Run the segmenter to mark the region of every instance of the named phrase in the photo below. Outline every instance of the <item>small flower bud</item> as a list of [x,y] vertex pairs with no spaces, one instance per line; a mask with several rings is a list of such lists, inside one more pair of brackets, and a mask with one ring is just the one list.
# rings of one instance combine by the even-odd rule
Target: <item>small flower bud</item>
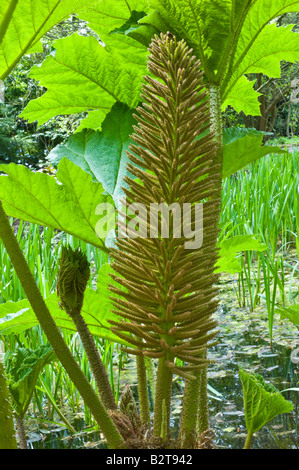
[[70,247],[63,247],[62,250],[60,260],[60,269],[58,274],[57,291],[62,306],[70,315],[75,312],[80,313],[83,303],[84,294],[90,275],[90,265],[85,254],[78,249],[74,250]]

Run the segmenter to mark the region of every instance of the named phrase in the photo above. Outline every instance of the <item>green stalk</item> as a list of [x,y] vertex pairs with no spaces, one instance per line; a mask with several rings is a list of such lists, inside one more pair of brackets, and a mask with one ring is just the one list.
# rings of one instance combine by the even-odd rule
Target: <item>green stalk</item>
[[207,380],[207,367],[206,367],[199,371],[198,380],[198,391],[199,395],[198,410],[197,435],[199,436],[209,429],[209,410],[208,403]]
[[245,445],[244,443],[244,448],[242,449],[250,449],[252,440],[253,434],[248,434],[246,438]]
[[147,382],[147,374],[146,369],[145,360],[144,356],[138,355],[136,358],[137,366],[138,388],[139,399],[140,415],[141,420],[142,424],[150,426],[150,419],[149,400]]
[[12,409],[9,397],[9,392],[7,387],[3,364],[0,361],[0,449],[18,449],[17,444],[14,427]]
[[21,449],[26,449],[28,448],[27,443],[26,434],[24,424],[24,417],[19,415],[18,414],[16,418],[17,424],[18,434],[19,440],[19,444]]
[[154,436],[163,438],[163,434],[164,435],[169,433],[169,428],[170,412],[171,402],[172,374],[171,370],[165,366],[165,356],[159,359],[157,375],[156,380],[155,403],[154,410]]
[[92,372],[94,376],[96,385],[102,401],[106,409],[117,409],[117,407],[107,374],[92,336],[83,318],[80,313],[73,310],[71,316],[76,326],[77,330],[79,334],[91,368]]
[[124,442],[120,434],[98,396],[89,383],[71,353],[60,333],[50,313],[38,288],[10,225],[1,203],[0,204],[0,236],[22,285],[26,295],[34,311],[39,322],[63,367],[64,367],[75,386],[90,409],[106,438],[110,447],[115,448],[124,447]]
[[19,0],[11,0],[9,3],[9,5],[3,17],[2,21],[0,25],[0,44],[2,42],[9,25],[13,15],[15,9],[17,5]]
[[[222,164],[223,158],[223,134],[222,125],[221,104],[221,100],[220,87],[216,85],[210,85],[209,89],[210,97],[210,110],[211,126],[211,130],[214,134],[214,141],[217,147],[217,156],[218,162]],[[222,187],[222,183],[220,186]]]
[[196,432],[198,416],[199,401],[200,395],[200,383],[201,381],[199,375],[201,371],[196,371],[194,375],[196,375],[196,380],[186,380],[183,401],[179,434],[179,447],[188,449],[193,448],[196,442]]

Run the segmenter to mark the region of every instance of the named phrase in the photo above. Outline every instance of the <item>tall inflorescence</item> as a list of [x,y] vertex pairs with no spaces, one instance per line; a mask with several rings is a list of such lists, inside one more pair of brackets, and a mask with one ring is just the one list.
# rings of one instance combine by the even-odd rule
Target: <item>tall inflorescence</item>
[[[216,322],[213,317],[217,305],[214,268],[217,258],[217,228],[221,201],[219,187],[221,167],[216,160],[216,151],[210,127],[209,100],[204,85],[200,64],[184,41],[178,41],[170,33],[154,38],[149,49],[148,69],[152,76],[146,76],[142,92],[142,105],[137,110],[136,118],[138,123],[134,128],[133,143],[130,147],[128,168],[132,176],[125,179],[129,189],[125,189],[127,209],[131,204],[143,204],[147,210],[139,214],[140,232],[130,236],[119,238],[112,253],[114,259],[113,266],[116,273],[113,277],[121,286],[111,286],[115,311],[123,319],[118,322],[111,322],[113,331],[133,346],[126,351],[134,354],[157,358],[167,371],[189,379],[194,378],[194,372],[208,364],[204,352],[215,335]],[[176,210],[170,210],[169,233],[163,232],[164,217],[159,216],[158,231],[153,230],[153,218],[148,215],[162,203],[170,208],[173,203]],[[190,233],[198,234],[199,203],[203,203],[202,227],[203,241],[201,248],[190,242]],[[184,209],[188,205],[190,213],[183,217]],[[179,206],[181,218],[177,219]]]

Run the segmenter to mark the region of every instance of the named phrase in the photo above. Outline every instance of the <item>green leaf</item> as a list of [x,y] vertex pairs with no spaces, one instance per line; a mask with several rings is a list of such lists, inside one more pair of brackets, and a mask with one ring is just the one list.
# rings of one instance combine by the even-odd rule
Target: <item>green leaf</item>
[[27,410],[31,400],[39,374],[46,365],[56,360],[56,356],[51,346],[47,344],[41,346],[34,350],[27,348],[19,347],[14,351],[7,351],[5,355],[5,366],[8,379],[8,384],[9,390],[13,399],[12,405],[16,412],[20,417],[24,416]]
[[275,309],[276,312],[280,314],[281,319],[286,319],[290,320],[299,330],[299,304],[295,305],[294,305],[286,307],[279,307]]
[[268,154],[273,154],[288,153],[279,147],[262,146],[263,136],[267,133],[258,131],[256,129],[232,127],[223,130],[223,179],[242,169],[242,168]]
[[96,2],[90,7],[80,12],[80,18],[85,20],[89,23],[89,27],[99,34],[102,40],[102,35],[121,28],[130,18],[134,11],[143,12],[148,11],[148,4],[147,0],[103,0]]
[[119,103],[116,103],[104,121],[102,128],[102,132],[87,130],[72,136],[63,144],[59,145],[52,150],[48,156],[48,160],[55,166],[65,157],[80,167],[91,176],[94,181],[101,182],[105,190],[113,197],[116,203],[122,194],[121,187],[126,185],[123,181],[123,177],[129,174],[126,168],[128,160],[126,152],[131,141],[129,136],[133,131],[133,126],[135,122],[133,115],[133,111],[126,106]]
[[223,97],[222,108],[223,112],[229,105],[233,107],[237,113],[243,111],[245,115],[260,115],[260,103],[257,98],[262,94],[258,93],[253,87],[256,80],[248,80],[245,76],[241,76],[233,86],[229,90]]
[[16,0],[2,0],[0,10],[0,79],[4,79],[16,65],[23,56],[29,52],[42,52],[42,46],[39,42],[42,36],[56,24],[64,20],[72,13],[77,13],[83,8],[85,8],[94,3],[90,0],[24,0],[20,1]]
[[253,115],[260,115],[259,103],[258,98],[259,94],[253,88],[254,83],[247,80],[244,74],[257,73],[261,72],[270,76],[279,77],[280,60],[287,60],[293,61],[298,60],[298,42],[296,33],[290,32],[291,26],[279,28],[274,24],[268,24],[282,14],[287,12],[298,11],[299,1],[287,0],[213,0],[213,2],[206,0],[149,0],[150,5],[157,10],[165,22],[171,24],[171,32],[186,41],[201,61],[208,82],[221,86],[221,93],[223,101],[223,109],[230,105],[238,112],[242,111],[246,114]]
[[[297,12],[299,7],[299,0],[257,0],[252,2],[249,11],[245,18],[238,40],[235,54],[233,58],[233,72],[238,68],[243,60],[246,60],[248,53],[250,57],[249,51],[264,28],[273,20],[283,14],[289,12]],[[266,42],[261,45],[263,51],[269,47],[271,51],[271,44],[266,37]],[[287,43],[283,47],[287,47]]]
[[256,98],[260,95],[248,84],[254,85],[254,82],[245,83],[244,74],[257,73],[262,73],[270,77],[280,77],[280,64],[282,60],[293,62],[299,59],[299,42],[297,33],[291,31],[293,25],[278,28],[275,24],[269,24],[263,28],[251,47],[248,52],[239,63],[234,66],[231,77],[226,85],[222,87],[223,104],[223,108],[230,104],[239,113],[241,109],[245,114],[256,115],[260,115],[259,104]]
[[[113,271],[110,266],[103,265],[99,274],[101,281],[98,281],[98,286],[96,292],[88,287],[85,292],[83,305],[81,313],[92,335],[104,339],[121,344],[128,344],[116,336],[111,330],[111,326],[107,320],[117,320],[118,318],[112,311],[112,304],[109,296],[108,285],[114,283],[108,274]],[[0,305],[0,331],[2,335],[18,334],[39,324],[34,312],[31,307],[29,301],[25,299],[17,302],[7,302]],[[63,310],[59,306],[59,298],[55,292],[45,299],[46,304],[55,322],[59,328],[62,328],[70,333],[75,333],[77,330],[70,316]]]
[[162,15],[163,19],[171,25],[171,32],[179,37],[183,37],[190,47],[193,47],[195,52],[201,60],[206,74],[209,79],[213,80],[219,69],[219,65],[223,57],[223,52],[228,42],[231,31],[231,0],[213,0],[213,2],[206,0],[150,0],[149,4],[154,8]]
[[159,35],[161,32],[165,34],[172,29],[170,25],[165,18],[163,18],[161,14],[157,11],[152,11],[145,17],[144,17],[138,21],[138,27],[128,33],[132,37],[137,41],[147,48],[149,45],[154,35]]
[[41,225],[52,227],[71,234],[84,241],[105,250],[104,240],[98,238],[95,232],[95,226],[100,217],[95,214],[97,205],[105,202],[114,203],[109,195],[105,195],[102,185],[91,181],[91,176],[66,158],[60,162],[58,167],[57,178],[43,173],[34,173],[22,165],[11,164],[0,166],[0,170],[5,172],[9,176],[0,176],[0,199],[8,215]]
[[289,25],[281,27],[277,27],[276,24],[268,24],[261,32],[251,48],[249,54],[246,55],[239,66],[243,74],[248,73],[262,73],[270,77],[280,77],[281,72],[280,63],[282,60],[290,62],[295,62],[299,57],[299,44],[298,33],[292,31],[293,25]]
[[284,399],[277,389],[271,384],[266,383],[260,375],[252,373],[248,373],[241,369],[240,368],[239,373],[243,388],[243,395],[246,425],[249,436],[255,433],[276,416],[283,413],[288,413],[294,409],[292,403]]
[[30,122],[37,120],[41,125],[54,116],[61,114],[74,114],[79,112],[98,111],[97,117],[99,120],[96,127],[100,128],[105,117],[115,102],[120,101],[133,108],[138,105],[142,79],[146,69],[146,50],[144,54],[143,64],[131,62],[118,54],[115,48],[103,47],[95,37],[84,37],[77,34],[55,41],[56,52],[55,56],[51,55],[46,58],[42,65],[33,67],[30,73],[31,77],[39,81],[41,85],[47,88],[47,92],[39,98],[30,102],[21,115]]
[[219,254],[219,258],[217,262],[217,268],[214,272],[226,272],[232,274],[243,271],[236,255],[236,254],[246,251],[265,251],[267,248],[267,246],[256,239],[254,235],[238,235],[224,240],[218,244],[220,250]]
[[148,51],[145,46],[133,38],[129,36],[121,34],[117,34],[113,33],[108,36],[102,34],[102,38],[106,45],[107,52],[108,51],[118,55],[121,59],[131,63],[133,67],[134,66],[141,68],[142,72],[146,73]]

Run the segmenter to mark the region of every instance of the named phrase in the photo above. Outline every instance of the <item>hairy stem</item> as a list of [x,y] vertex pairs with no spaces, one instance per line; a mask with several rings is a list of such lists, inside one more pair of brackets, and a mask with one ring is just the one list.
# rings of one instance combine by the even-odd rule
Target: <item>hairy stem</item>
[[199,436],[209,429],[209,410],[208,403],[207,380],[207,366],[198,372],[198,392],[199,397],[198,404],[198,411],[197,432],[198,436]]
[[72,311],[71,315],[81,339],[83,346],[90,364],[91,369],[94,376],[98,391],[100,395],[102,401],[105,408],[110,410],[117,409],[117,407],[107,374],[92,336],[83,318],[80,313]]
[[[217,149],[217,158],[218,162],[222,165],[223,161],[223,132],[222,125],[221,102],[221,96],[220,87],[216,85],[210,85],[209,89],[210,97],[210,108],[211,126],[211,130],[214,134],[214,141],[216,145]],[[222,185],[220,182],[220,189]]]
[[142,356],[137,356],[136,358],[137,366],[138,388],[139,399],[140,415],[141,420],[142,424],[146,425],[150,425],[150,419],[149,400],[147,382],[147,375],[145,362],[145,358]]
[[[179,447],[189,449],[194,447],[196,442],[196,430],[198,414],[199,394],[199,385],[200,379],[196,378],[195,380],[187,380],[185,384],[183,403],[180,426],[179,435]],[[196,371],[196,375],[198,375],[200,371]]]
[[6,381],[3,364],[0,361],[0,449],[18,449],[15,433],[11,403],[10,402],[9,393]]
[[246,438],[245,444],[244,445],[244,449],[250,449],[252,440],[253,434],[248,434]]
[[[198,438],[204,432],[209,428],[209,414],[207,388],[207,367],[205,367],[193,373],[197,377],[193,380],[187,380],[185,386],[179,434],[179,442],[181,448],[191,448],[196,447]],[[206,358],[206,353],[201,356]]]
[[16,420],[17,422],[18,435],[20,448],[22,449],[26,449],[28,448],[27,443],[26,434],[24,425],[24,421],[22,416],[17,416]]
[[171,403],[172,373],[170,369],[165,366],[165,359],[163,356],[159,361],[156,382],[155,400],[154,415],[154,435],[157,437],[163,437],[164,434],[166,434],[165,429],[165,421],[167,424],[167,435],[169,431],[170,411]]
[[108,441],[108,445],[113,448],[124,447],[124,442],[121,436],[101,401],[87,380],[61,335],[50,313],[38,288],[20,247],[15,237],[1,203],[0,204],[0,235],[27,297],[37,318],[56,354],[58,358],[81,395],[86,404],[90,409],[94,417]]

